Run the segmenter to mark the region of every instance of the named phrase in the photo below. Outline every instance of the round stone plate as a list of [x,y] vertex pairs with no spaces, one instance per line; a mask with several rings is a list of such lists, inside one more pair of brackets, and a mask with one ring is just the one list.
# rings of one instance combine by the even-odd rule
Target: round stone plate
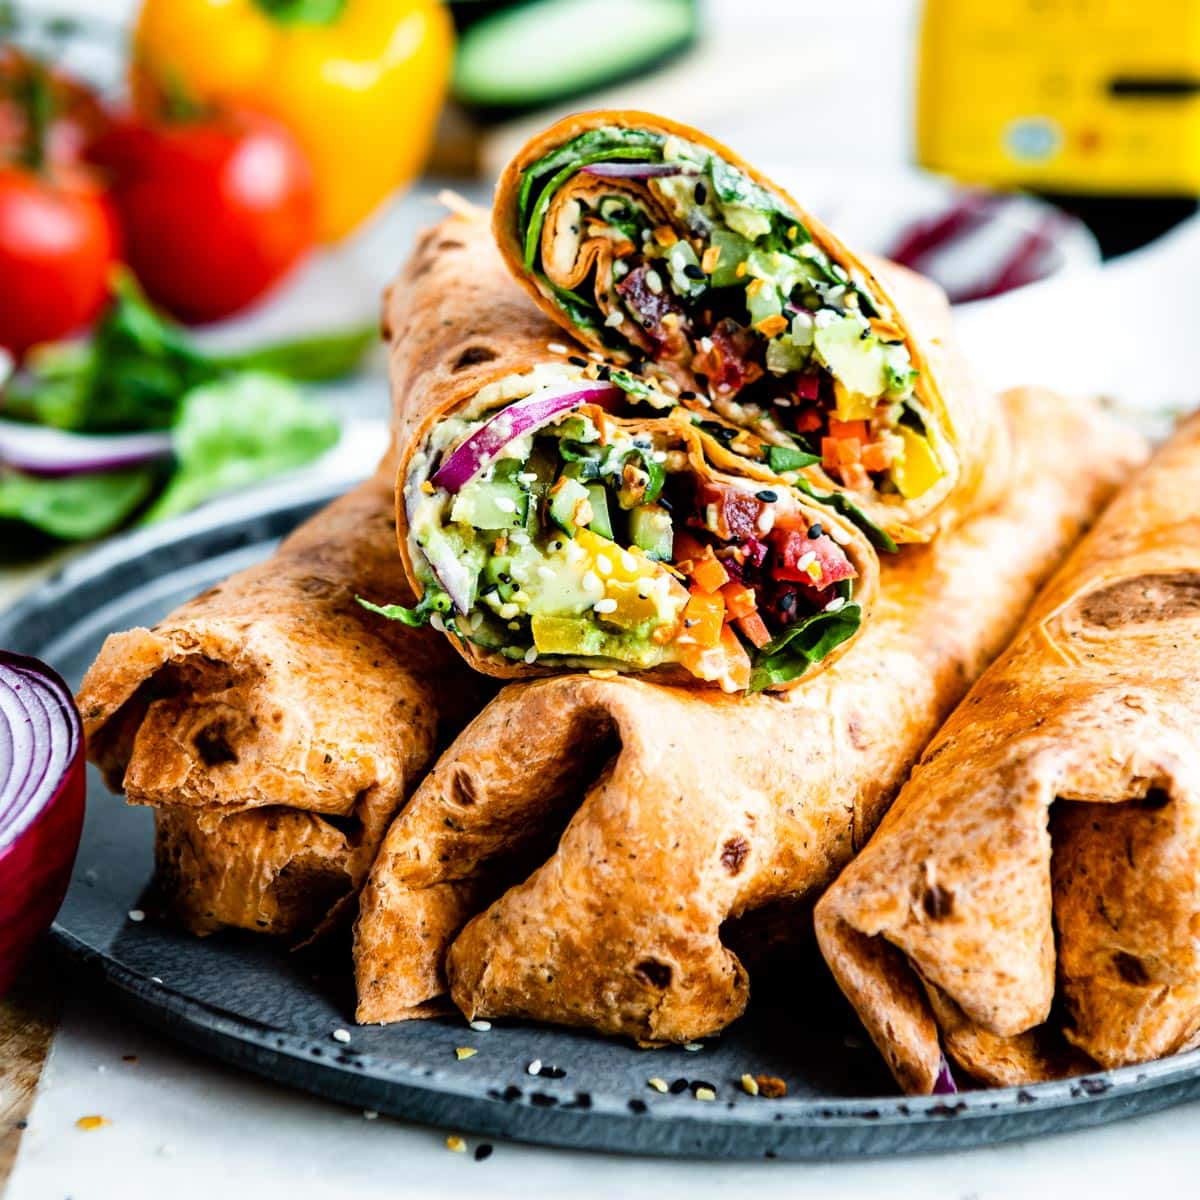
[[[80,965],[85,986],[105,987],[138,1019],[228,1063],[347,1104],[479,1134],[591,1149],[683,1156],[816,1158],[952,1148],[1093,1125],[1200,1096],[1200,1055],[1188,1054],[1151,1065],[1034,1087],[915,1099],[900,1097],[813,951],[801,953],[765,986],[758,983],[752,1010],[722,1036],[694,1049],[641,1050],[624,1043],[531,1024],[501,1024],[476,1032],[459,1017],[366,1028],[354,1027],[349,948],[344,940],[313,952],[293,953],[251,934],[222,934],[199,941],[151,918],[134,921],[152,866],[152,815],[111,795],[93,773],[85,828],[71,887],[52,933],[59,947]],[[211,506],[177,522],[125,536],[75,560],[0,618],[0,644],[48,660],[76,686],[107,633],[155,621],[183,600],[268,554],[278,539],[332,497],[329,486],[287,485]],[[745,1073],[777,1076],[787,1083],[786,1099],[751,1097],[739,1085]],[[647,1084],[652,1076],[671,1085],[664,1095]],[[479,1053],[459,1062],[454,1051],[466,1045]]]

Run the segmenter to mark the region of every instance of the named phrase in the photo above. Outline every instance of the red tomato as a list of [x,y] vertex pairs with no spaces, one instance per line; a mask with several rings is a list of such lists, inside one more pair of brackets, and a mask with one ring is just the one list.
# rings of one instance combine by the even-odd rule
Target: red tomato
[[[777,558],[771,572],[775,579],[795,581],[814,586],[820,591],[834,583],[855,576],[855,570],[842,549],[826,533],[812,539],[805,533],[795,530],[775,529],[770,539],[776,549]],[[816,575],[810,573],[810,567],[817,567]],[[798,566],[802,562],[807,562],[805,567]]]
[[315,204],[311,168],[297,143],[281,125],[252,113],[235,112],[170,123],[123,122],[97,144],[92,157],[112,172],[112,191],[124,228],[127,259],[150,298],[185,321],[210,321],[230,315],[255,301],[292,268],[311,247],[315,233]]
[[0,345],[20,357],[31,345],[65,336],[91,321],[105,304],[109,271],[121,252],[118,227],[111,205],[93,181],[78,172],[56,172],[43,176],[15,166],[0,166]]

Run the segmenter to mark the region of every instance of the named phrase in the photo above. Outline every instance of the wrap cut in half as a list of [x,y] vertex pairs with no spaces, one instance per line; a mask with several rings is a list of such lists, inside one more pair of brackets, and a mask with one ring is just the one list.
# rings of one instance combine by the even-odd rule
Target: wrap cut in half
[[1017,639],[977,684],[931,745],[875,838],[819,904],[816,923],[824,955],[904,1089],[929,1092],[943,1045],[950,1060],[981,1082],[1005,1086],[1146,1061],[1196,1045],[1200,1032],[1200,746],[1200,419],[1193,418],[1118,497],[1036,602]]
[[[1015,629],[1025,606],[1130,465],[1123,437],[1090,407],[1044,393],[1019,393],[1005,402],[1020,436],[1023,466],[1006,502],[931,543],[885,558],[880,599],[864,634],[836,665],[801,688],[776,696],[734,697],[626,680],[578,676],[511,685],[499,694],[441,758],[389,832],[360,900],[354,952],[361,1022],[387,1022],[425,1013],[449,985],[453,1001],[470,1017],[517,1016],[587,1027],[648,1042],[682,1042],[716,1032],[743,1012],[748,973],[722,941],[722,923],[772,904],[815,898],[867,839],[937,726]],[[1076,452],[1064,457],[1057,448],[1069,432]]]
[[156,626],[110,635],[84,680],[78,697],[91,757],[112,789],[156,810],[157,893],[167,908],[197,934],[232,925],[296,939],[308,936],[355,897],[393,816],[434,754],[437,737],[450,738],[482,703],[480,680],[430,631],[410,630],[368,612],[354,600],[358,590],[404,589],[392,520],[394,468],[390,460],[378,475],[316,515],[291,535],[270,559],[235,575],[173,612]]
[[532,306],[507,276],[484,221],[467,216],[451,217],[424,236],[388,298],[386,313],[398,448],[397,531],[409,579],[421,600],[416,607],[380,606],[384,614],[409,623],[432,622],[479,671],[509,679],[591,669],[644,673],[663,681],[742,692],[789,688],[834,661],[866,622],[877,590],[878,558],[865,532],[841,512],[739,460],[683,408],[647,409],[631,401],[647,389],[635,377],[568,350],[559,331]]
[[999,493],[1007,483],[1003,428],[991,398],[978,394],[950,340],[948,303],[939,288],[900,267],[852,252],[814,216],[730,150],[696,130],[650,113],[599,111],[565,117],[521,149],[500,178],[494,213],[495,234],[511,272],[549,316],[586,346],[666,391],[692,410],[719,414],[745,433],[738,449],[784,475],[795,470],[822,491],[835,490],[860,506],[897,541],[923,541]]

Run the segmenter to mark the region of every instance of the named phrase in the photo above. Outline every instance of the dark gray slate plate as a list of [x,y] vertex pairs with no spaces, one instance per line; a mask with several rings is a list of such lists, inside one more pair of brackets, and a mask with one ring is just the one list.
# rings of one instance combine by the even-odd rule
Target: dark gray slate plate
[[[137,1018],[231,1064],[344,1103],[461,1130],[565,1146],[663,1155],[812,1158],[948,1149],[1098,1124],[1200,1096],[1200,1054],[1028,1090],[979,1091],[948,1098],[900,1098],[820,966],[806,958],[784,979],[759,992],[749,1015],[700,1051],[649,1051],[576,1033],[527,1025],[498,1025],[488,1032],[471,1032],[460,1018],[359,1029],[353,1026],[348,947],[343,943],[314,954],[290,954],[252,935],[221,935],[199,942],[151,919],[132,923],[151,865],[152,824],[149,812],[127,807],[92,776],[87,821],[72,885],[54,928],[55,940],[89,980],[106,987]],[[330,497],[307,488],[277,488],[208,509],[167,527],[134,534],[78,559],[0,619],[0,644],[41,656],[76,685],[107,632],[153,622],[174,605],[269,552],[273,543]],[[737,1084],[743,1072],[779,1074],[790,1086],[787,1100],[769,1101],[746,1096]],[[697,1101],[688,1090],[662,1096],[646,1085],[648,1076],[713,1085],[716,1102]],[[565,1073],[531,1077],[525,1069],[534,1058]],[[477,1056],[458,1063],[453,1050],[464,1045],[477,1047]],[[353,1031],[348,1046],[331,1037],[339,1027]]]

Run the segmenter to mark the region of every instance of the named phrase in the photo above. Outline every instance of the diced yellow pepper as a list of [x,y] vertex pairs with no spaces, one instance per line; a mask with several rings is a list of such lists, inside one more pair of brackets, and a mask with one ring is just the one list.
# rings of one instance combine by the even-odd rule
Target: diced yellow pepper
[[[588,529],[579,529],[574,540],[587,552],[593,568],[603,581],[613,580],[632,584],[640,579],[654,578],[662,569],[637,548],[624,550],[614,542]],[[603,569],[603,564],[597,564],[598,557],[605,559],[610,570]]]
[[836,416],[839,421],[870,420],[874,413],[876,401],[864,395],[852,393],[838,380],[834,379],[834,388]]
[[648,622],[661,620],[660,607],[661,603],[654,588],[641,585],[641,590],[650,592],[646,597],[639,594],[639,584],[610,580],[606,586],[606,596],[617,601],[616,609],[603,615],[603,620],[627,629],[634,629]]
[[903,452],[892,465],[892,478],[901,495],[907,499],[917,498],[925,493],[943,477],[944,472],[927,438],[903,425],[897,431],[903,443]]

